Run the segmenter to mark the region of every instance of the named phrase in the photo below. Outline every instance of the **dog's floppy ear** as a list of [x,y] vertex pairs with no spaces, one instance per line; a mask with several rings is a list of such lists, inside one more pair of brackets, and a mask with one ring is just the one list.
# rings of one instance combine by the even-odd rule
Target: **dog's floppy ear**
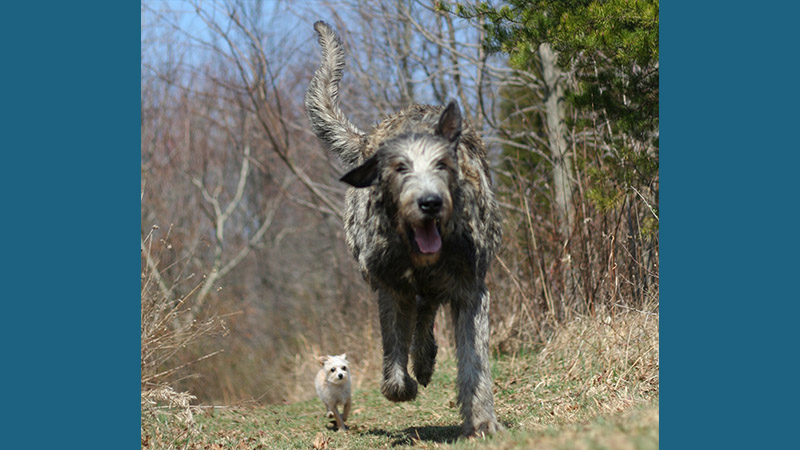
[[325,364],[328,360],[328,356],[319,356],[318,358],[318,362],[322,365],[324,366]]
[[378,178],[379,171],[377,154],[367,159],[364,163],[348,172],[340,178],[340,180],[356,188],[363,188],[375,185]]
[[449,141],[454,142],[460,137],[462,129],[462,122],[460,109],[458,103],[454,100],[452,100],[441,114],[436,130],[436,134],[440,135]]

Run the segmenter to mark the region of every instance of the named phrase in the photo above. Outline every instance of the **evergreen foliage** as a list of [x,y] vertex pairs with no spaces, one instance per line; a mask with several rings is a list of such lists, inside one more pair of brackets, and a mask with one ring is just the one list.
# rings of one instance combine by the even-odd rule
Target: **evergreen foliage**
[[659,74],[658,59],[659,2],[655,0],[512,0],[502,7],[492,7],[485,1],[474,6],[456,5],[455,11],[463,17],[485,16],[487,36],[486,46],[489,51],[508,53],[512,67],[525,70],[535,58],[538,44],[546,42],[560,53],[559,63],[563,70],[574,73],[579,87],[570,92],[569,99],[576,108],[583,110],[603,109],[617,131],[644,142],[651,139],[657,147]]

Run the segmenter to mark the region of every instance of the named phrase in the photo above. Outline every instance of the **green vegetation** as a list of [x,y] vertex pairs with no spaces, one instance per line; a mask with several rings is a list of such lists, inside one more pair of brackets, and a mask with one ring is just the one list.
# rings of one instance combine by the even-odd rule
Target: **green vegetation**
[[[392,404],[383,398],[376,387],[377,373],[354,374],[371,379],[366,387],[355,391],[349,432],[335,432],[324,416],[322,404],[316,398],[285,405],[212,409],[195,409],[193,422],[187,430],[185,423],[166,415],[143,425],[143,448],[208,448],[212,449],[259,448],[333,448],[366,449],[389,447],[450,448],[658,448],[658,318],[651,313],[629,312],[615,315],[599,314],[596,319],[581,318],[564,327],[537,353],[523,351],[497,358],[493,367],[497,413],[509,431],[498,436],[475,440],[458,439],[460,419],[455,399],[455,364],[452,351],[446,348],[432,383],[411,403]],[[309,383],[309,396],[314,388]]]
[[[564,117],[576,135],[588,132],[592,137],[579,143],[585,151],[575,154],[578,173],[586,172],[585,196],[601,211],[608,211],[623,204],[623,194],[632,190],[654,192],[650,205],[657,203],[659,96],[659,2],[655,0],[589,0],[567,1],[537,0],[512,0],[500,7],[493,7],[483,1],[475,5],[456,4],[454,11],[462,17],[473,19],[483,16],[486,35],[484,44],[488,51],[507,53],[510,67],[542,80],[541,44],[548,44],[558,53],[557,64],[566,76],[563,86],[566,92],[564,98],[574,110],[570,117]],[[507,123],[504,131],[518,135],[521,128],[526,128],[541,136],[545,134],[544,122],[535,112],[539,103],[530,87],[512,88],[504,89],[502,107]],[[506,165],[521,166],[519,175],[529,177],[527,166],[538,164],[541,158],[534,153],[526,154],[506,148]],[[540,207],[548,208],[548,200],[539,196]],[[535,146],[533,142],[517,138],[515,142]],[[596,147],[586,153],[587,144]],[[657,230],[657,222],[648,225]],[[657,215],[657,206],[653,206],[653,213]]]
[[641,141],[649,140],[658,127],[659,44],[659,2],[655,0],[589,0],[567,1],[537,0],[512,0],[498,9],[480,2],[475,6],[457,5],[456,12],[463,17],[485,16],[487,36],[485,44],[489,51],[508,53],[510,66],[527,71],[538,61],[537,46],[542,43],[548,43],[559,53],[558,64],[565,72],[574,71],[577,84],[569,94],[570,103],[581,111],[603,109],[614,127],[614,131],[633,136]]

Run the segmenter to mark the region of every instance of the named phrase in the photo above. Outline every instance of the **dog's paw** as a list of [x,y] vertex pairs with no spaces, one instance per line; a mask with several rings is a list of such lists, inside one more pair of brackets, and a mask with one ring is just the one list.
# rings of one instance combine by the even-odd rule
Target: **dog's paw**
[[425,387],[430,383],[435,367],[435,353],[436,351],[435,346],[432,355],[425,358],[415,358],[413,362],[413,370],[416,380]]
[[430,383],[435,366],[437,351],[437,346],[434,344],[422,347],[418,346],[412,347],[413,372],[417,381],[425,387]]
[[465,438],[479,438],[498,433],[503,431],[506,429],[495,419],[491,419],[479,423],[473,426],[465,425],[463,432]]
[[417,382],[413,380],[410,376],[406,374],[402,383],[394,382],[384,379],[381,386],[381,393],[389,400],[395,402],[401,402],[410,401],[416,398],[418,387]]
[[430,383],[434,371],[432,365],[429,366],[418,368],[415,365],[414,370],[414,374],[416,379],[418,383],[425,387]]
[[330,419],[330,418],[334,418],[334,413],[332,411],[328,411],[326,414],[326,417]]

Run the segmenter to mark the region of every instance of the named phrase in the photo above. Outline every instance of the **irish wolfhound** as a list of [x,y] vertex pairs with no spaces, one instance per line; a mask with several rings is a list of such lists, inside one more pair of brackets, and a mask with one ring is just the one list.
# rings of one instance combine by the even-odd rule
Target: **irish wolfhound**
[[[450,303],[454,322],[458,365],[458,397],[465,435],[492,433],[502,429],[495,416],[489,358],[489,295],[484,282],[486,271],[501,240],[499,212],[492,190],[485,148],[476,130],[462,122],[459,105],[454,101],[445,107],[415,105],[387,117],[366,134],[351,123],[338,107],[338,89],[344,66],[344,51],[339,38],[328,24],[320,21],[314,24],[322,50],[322,61],[309,86],[305,102],[313,130],[326,147],[335,153],[347,172],[341,179],[352,186],[346,193],[345,226],[347,242],[365,278],[378,295],[383,351],[382,394],[391,401],[409,401],[417,396],[417,382],[427,387],[433,373],[437,347],[433,332],[435,314],[440,305]],[[408,375],[407,365],[410,352],[416,381]]]

